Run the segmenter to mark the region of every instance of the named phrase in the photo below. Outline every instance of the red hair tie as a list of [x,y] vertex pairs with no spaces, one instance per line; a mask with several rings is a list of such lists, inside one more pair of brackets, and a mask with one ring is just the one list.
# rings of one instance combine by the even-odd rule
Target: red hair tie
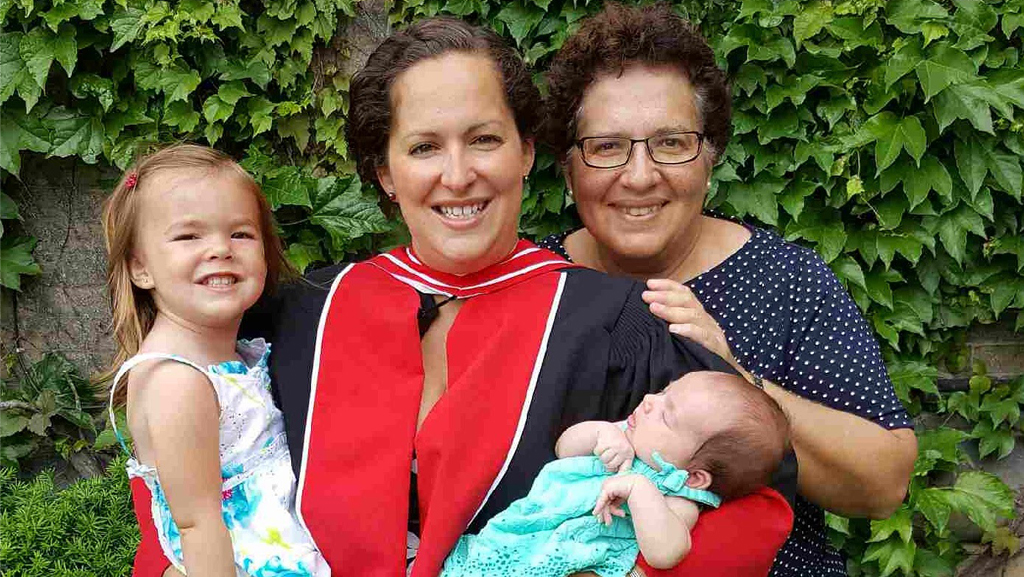
[[137,172],[133,171],[126,176],[124,184],[127,189],[130,190],[134,189],[138,181],[138,176]]

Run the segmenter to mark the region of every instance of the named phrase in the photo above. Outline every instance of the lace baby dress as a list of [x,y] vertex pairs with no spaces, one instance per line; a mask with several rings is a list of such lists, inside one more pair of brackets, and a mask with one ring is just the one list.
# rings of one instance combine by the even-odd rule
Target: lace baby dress
[[[295,481],[286,440],[282,414],[272,401],[267,363],[271,346],[261,338],[250,341],[239,340],[236,349],[243,361],[228,361],[205,368],[179,356],[160,353],[139,354],[126,361],[118,371],[111,389],[111,399],[121,378],[141,362],[157,359],[166,359],[187,364],[207,376],[214,388],[220,408],[219,431],[219,448],[222,480],[222,516],[231,536],[238,577],[330,577],[330,570],[311,538],[294,513]],[[179,571],[184,572],[180,533],[173,519],[156,468],[139,462],[127,447],[117,429],[111,405],[111,421],[121,445],[130,457],[127,463],[128,478],[142,478],[151,494],[151,512],[164,554]]]
[[[441,577],[456,577],[480,575],[514,575],[518,577],[559,577],[586,570],[604,577],[623,577],[634,566],[639,550],[632,521],[628,518],[612,517],[612,525],[606,526],[592,514],[605,480],[612,475],[597,456],[581,456],[555,460],[545,465],[532,485],[529,493],[492,518],[477,535],[462,535],[445,561]],[[676,468],[655,453],[654,458],[661,470],[656,470],[639,459],[634,459],[631,471],[649,478],[663,494],[682,497],[713,507],[720,505],[719,497],[708,491],[686,487],[688,472]]]

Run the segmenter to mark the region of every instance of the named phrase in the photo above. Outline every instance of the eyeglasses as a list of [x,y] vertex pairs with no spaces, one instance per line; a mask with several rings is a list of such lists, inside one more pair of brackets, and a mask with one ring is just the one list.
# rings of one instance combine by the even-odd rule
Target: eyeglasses
[[691,162],[700,155],[704,136],[702,132],[687,131],[655,135],[644,139],[603,136],[581,138],[574,143],[579,148],[583,162],[588,166],[595,168],[616,168],[626,165],[629,161],[635,144],[644,142],[648,153],[653,161],[660,164],[675,165]]

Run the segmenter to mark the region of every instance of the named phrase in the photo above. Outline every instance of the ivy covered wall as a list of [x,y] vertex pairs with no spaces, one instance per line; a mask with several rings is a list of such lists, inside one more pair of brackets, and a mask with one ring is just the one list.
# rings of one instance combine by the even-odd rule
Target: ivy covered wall
[[[970,363],[967,330],[997,322],[1018,334],[1024,326],[1024,215],[1021,196],[1024,149],[1024,67],[1021,62],[1024,0],[787,0],[676,1],[679,12],[699,22],[734,84],[734,137],[715,173],[708,205],[716,210],[779,229],[787,238],[815,249],[830,263],[876,330],[898,393],[915,414],[925,411],[941,416],[919,431],[922,450],[908,503],[889,521],[869,523],[832,519],[836,538],[852,554],[853,566],[867,574],[947,575],[965,553],[949,521],[963,515],[1000,551],[1017,547],[1013,533],[996,523],[1012,513],[1012,493],[1002,482],[975,470],[972,457],[1005,458],[1020,440],[1024,381],[994,379]],[[154,143],[190,139],[235,153],[261,182],[282,226],[290,258],[301,268],[376,251],[404,241],[402,226],[379,211],[375,194],[355,177],[342,135],[347,109],[348,76],[367,50],[392,27],[441,12],[490,25],[511,40],[540,71],[583,16],[601,8],[599,0],[417,0],[391,3],[344,0],[0,0],[0,164],[4,191],[18,189],[24,166],[53,158],[117,169]],[[541,236],[578,223],[551,154],[540,155],[526,193],[521,228],[526,236]],[[31,252],[36,241],[11,195],[1,198],[0,280],[7,291],[16,291],[41,271]],[[969,375],[964,391],[940,391],[935,383],[940,370]]]

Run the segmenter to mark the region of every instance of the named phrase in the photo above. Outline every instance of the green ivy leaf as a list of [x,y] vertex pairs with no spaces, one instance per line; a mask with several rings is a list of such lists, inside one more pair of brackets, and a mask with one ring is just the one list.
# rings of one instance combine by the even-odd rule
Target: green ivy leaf
[[[909,398],[910,390],[918,390],[938,397],[939,393],[936,382],[938,375],[938,371],[934,366],[918,361],[907,360],[887,363],[889,375],[898,396],[902,399]],[[951,451],[948,445],[941,447],[955,460],[956,456],[955,452],[957,443],[963,438],[959,437],[952,444]],[[919,438],[919,451],[922,446]]]
[[305,150],[308,144],[310,138],[309,117],[305,114],[295,114],[278,120],[277,131],[282,138],[293,138],[300,151]]
[[250,80],[264,90],[273,78],[272,74],[266,63],[259,60],[250,60],[243,62],[231,60],[225,65],[223,70],[220,75],[220,79],[228,81],[239,80]]
[[526,5],[520,0],[515,0],[514,2],[506,3],[496,17],[497,20],[505,24],[518,45],[521,46],[526,37],[542,20],[544,16],[544,12],[530,5]]
[[44,89],[50,67],[56,55],[53,35],[43,28],[38,27],[33,29],[22,38],[19,46],[21,57],[29,73],[39,87]]
[[[20,151],[22,147],[22,130],[20,126],[11,119],[11,115],[6,112],[0,116],[0,168],[16,175],[20,172]],[[2,218],[10,218],[7,215]]]
[[169,101],[184,100],[197,88],[201,81],[201,76],[195,71],[190,69],[174,68],[163,72],[160,82],[162,91],[168,96]]
[[847,234],[837,212],[819,207],[814,209],[804,211],[799,221],[790,222],[786,227],[785,234],[787,240],[802,238],[808,241],[816,243],[816,250],[828,264],[841,254],[847,240]]
[[967,186],[968,190],[972,195],[977,193],[980,189],[988,170],[984,158],[984,146],[977,138],[969,137],[965,139],[958,138],[954,142],[954,152],[959,176]]
[[876,237],[876,244],[879,258],[888,270],[894,258],[895,254],[899,253],[905,257],[910,263],[916,264],[922,253],[924,245],[921,241],[909,235],[896,233],[896,234],[879,233]]
[[1020,420],[1021,408],[1019,404],[1012,398],[1002,398],[998,395],[994,394],[990,394],[985,397],[980,408],[982,411],[987,412],[992,420],[992,426],[997,427],[1004,422],[1011,426],[1016,424]]
[[263,39],[267,46],[272,48],[287,43],[295,36],[297,29],[297,23],[295,19],[291,18],[283,20],[274,17],[266,13],[262,13],[257,20],[257,32]]
[[[13,199],[4,193],[0,191],[0,219],[7,220],[22,220],[17,204]],[[2,229],[0,229],[0,235],[2,235]]]
[[290,244],[285,252],[286,257],[289,261],[300,273],[304,273],[307,267],[312,263],[321,262],[326,260],[319,245],[319,241],[312,244],[308,244],[299,242]]
[[211,18],[210,23],[216,25],[221,32],[230,28],[235,28],[244,31],[243,18],[242,20],[243,13],[238,4],[226,1],[215,2],[216,9],[214,14]]
[[833,18],[833,8],[831,3],[816,1],[804,6],[794,19],[793,28],[793,34],[798,47],[802,41],[817,35]]
[[912,38],[898,50],[895,53],[885,64],[884,85],[886,89],[902,77],[916,68],[924,58],[920,41],[915,38]]
[[314,208],[310,196],[310,189],[313,185],[312,179],[304,174],[300,167],[283,167],[275,172],[263,185],[264,192],[274,210],[283,205],[302,206],[309,208]]
[[246,88],[243,81],[233,81],[222,84],[218,88],[217,96],[222,102],[232,106],[236,105],[241,98],[247,97],[252,95]]
[[943,533],[947,527],[952,511],[952,507],[949,496],[950,490],[932,487],[928,487],[923,489],[917,493],[915,507],[935,529],[936,533]]
[[777,224],[778,218],[778,204],[775,197],[787,186],[785,180],[778,178],[770,177],[766,175],[749,184],[740,182],[728,183],[726,201],[741,215],[749,214],[768,224]]
[[946,19],[949,15],[942,6],[930,0],[893,0],[884,4],[888,22],[896,27],[905,34],[914,34],[920,31],[923,22],[935,19]]
[[952,0],[957,7],[954,17],[957,30],[960,37],[969,36],[979,37],[980,42],[989,42],[993,39],[986,34],[998,24],[998,15],[994,10],[983,2],[976,0]]
[[311,222],[323,227],[329,234],[336,248],[342,250],[353,240],[368,234],[389,231],[390,225],[378,206],[375,198],[370,194],[364,194],[358,177],[353,176],[347,179],[331,177],[320,180],[315,206],[310,218]]
[[71,77],[70,86],[71,92],[76,98],[84,99],[90,96],[95,96],[102,106],[104,111],[109,111],[114,102],[116,95],[113,81],[108,78],[104,78],[94,74],[80,74]]
[[868,546],[863,558],[863,562],[877,561],[881,571],[881,577],[886,577],[899,569],[905,574],[909,574],[913,566],[913,562],[917,548],[915,541],[905,542],[897,538],[878,543],[872,543]]
[[978,471],[969,471],[959,475],[951,493],[950,501],[953,507],[962,511],[976,524],[988,533],[995,530],[995,525],[998,518],[1011,518],[1013,514],[1013,492],[997,477],[989,473]]
[[783,60],[789,68],[794,67],[796,60],[796,53],[793,43],[787,38],[780,36],[771,36],[763,43],[754,43],[748,46],[748,59],[755,61],[768,61]]
[[99,119],[60,107],[48,111],[42,122],[49,132],[51,146],[50,155],[59,157],[80,156],[88,163],[94,163],[102,152],[104,132],[103,124]]
[[888,280],[883,272],[869,272],[865,276],[866,290],[871,299],[889,309],[893,309],[892,291]]
[[968,82],[976,77],[977,67],[967,54],[956,48],[942,44],[932,49],[929,56],[914,68],[924,90],[926,102],[951,84]]
[[1020,157],[1005,153],[996,148],[990,149],[986,148],[981,151],[988,170],[997,183],[1001,186],[1002,190],[1016,199],[1021,200],[1022,187],[1024,183],[1021,166]]
[[60,26],[58,35],[52,40],[54,57],[61,65],[70,78],[77,62],[78,52],[78,47],[76,39],[76,28],[70,24]]
[[65,2],[53,5],[51,9],[46,12],[40,14],[48,26],[53,32],[57,32],[61,23],[65,22],[79,15],[80,9],[79,3],[66,1]]
[[[1024,71],[1018,70],[1007,69],[994,72],[988,79],[989,86],[1006,102],[1011,103],[1024,110]],[[1004,117],[1009,115],[1003,113]]]
[[146,24],[144,17],[146,13],[144,10],[132,7],[126,7],[121,9],[115,10],[110,20],[110,25],[111,29],[114,33],[114,40],[110,48],[111,52],[115,52],[121,47],[126,44],[136,40]]
[[925,155],[921,161],[920,168],[916,168],[905,158],[900,159],[881,173],[879,182],[880,190],[883,194],[893,189],[900,182],[908,202],[908,208],[912,210],[926,200],[930,191],[934,190],[946,198],[951,198],[952,190],[952,179],[944,165],[935,157],[931,155]]
[[901,222],[908,209],[908,204],[905,198],[899,195],[890,195],[875,204],[875,212],[877,216],[880,230],[887,231],[897,228]]
[[176,101],[168,103],[165,109],[162,121],[165,125],[177,127],[181,132],[192,132],[200,122],[200,114],[194,110],[190,102],[185,101]]
[[901,151],[905,150],[919,163],[927,144],[926,134],[919,120],[912,115],[897,121],[895,115],[890,112],[884,112],[873,117],[874,123],[864,125],[876,138],[875,156],[876,160],[876,176],[880,175],[882,171],[893,163],[898,157]]
[[803,74],[799,76],[787,76],[779,84],[771,84],[766,91],[766,103],[769,109],[774,109],[785,100],[788,99],[796,106],[802,105],[807,96],[808,92],[822,83],[822,78],[813,74]]
[[773,140],[780,138],[793,138],[798,136],[798,131],[800,124],[799,117],[796,110],[791,107],[787,106],[773,110],[767,119],[762,118],[757,129],[759,143],[763,145]]
[[988,99],[997,95],[982,87],[964,84],[950,87],[939,94],[932,102],[936,120],[941,132],[957,118],[967,120],[977,129],[990,134],[994,133]]
[[980,216],[967,205],[962,204],[955,209],[940,216],[938,223],[938,236],[943,245],[956,262],[962,264],[965,256],[965,251],[968,232],[984,238],[985,234],[984,224]]
[[20,280],[22,276],[33,276],[41,274],[41,269],[34,260],[31,253],[38,241],[34,238],[21,236],[13,237],[5,234],[0,240],[0,285],[12,290],[21,291]]
[[[802,179],[797,179],[787,185],[785,190],[778,198],[778,203],[795,219],[799,218],[803,210],[805,198],[813,194],[819,187],[819,184]],[[717,178],[721,178],[721,173],[721,164],[715,173]],[[730,180],[739,180],[738,176]]]
[[954,564],[929,549],[918,547],[914,561],[914,570],[915,574],[921,577],[953,577],[956,568]]
[[204,136],[210,146],[214,146],[217,141],[223,136],[224,125],[221,123],[211,123],[206,126],[204,130]]
[[247,109],[250,119],[250,123],[253,129],[253,137],[267,131],[272,127],[273,121],[272,114],[276,107],[276,105],[263,96],[258,96],[247,101]]
[[954,151],[960,176],[972,195],[977,194],[983,184],[986,173],[991,173],[996,182],[1002,186],[1003,190],[1018,200],[1021,198],[1022,176],[1021,164],[1017,156],[1002,152],[994,142],[983,142],[975,136],[971,135],[964,139],[955,139],[954,144]]
[[993,239],[987,247],[991,254],[1004,254],[1015,255],[1017,258],[1017,272],[1024,270],[1024,238],[1020,235],[1011,235]]
[[880,520],[872,520],[870,524],[871,528],[871,536],[867,542],[871,543],[875,543],[887,540],[895,532],[904,543],[908,543],[912,540],[913,527],[911,521],[911,511],[904,505],[888,518]]
[[234,103],[225,102],[219,95],[212,95],[204,101],[203,110],[203,116],[209,124],[229,119],[234,109]]

